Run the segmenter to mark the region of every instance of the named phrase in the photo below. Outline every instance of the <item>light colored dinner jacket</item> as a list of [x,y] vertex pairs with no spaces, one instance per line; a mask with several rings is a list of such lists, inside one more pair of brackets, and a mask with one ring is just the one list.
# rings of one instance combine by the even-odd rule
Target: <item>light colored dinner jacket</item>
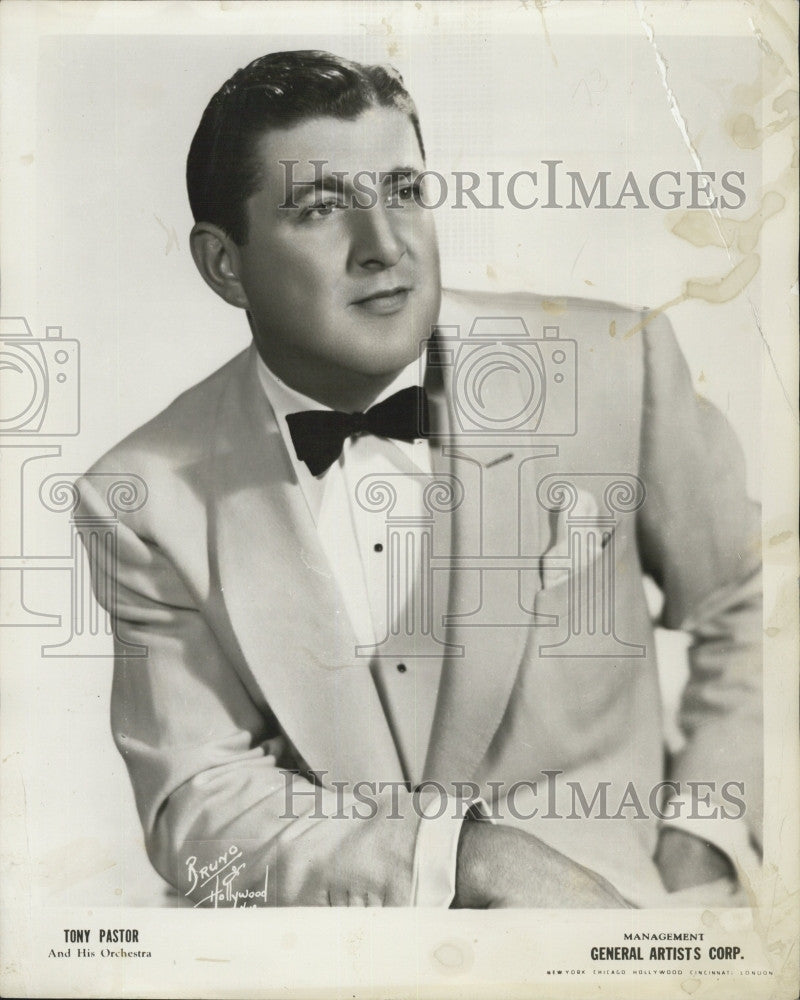
[[[631,781],[644,799],[664,777],[678,782],[743,783],[748,835],[757,842],[761,827],[760,603],[755,585],[761,529],[756,506],[746,498],[741,451],[722,415],[697,395],[668,321],[656,316],[629,338],[641,315],[611,304],[576,300],[544,301],[536,296],[445,293],[440,321],[441,335],[466,337],[475,317],[521,318],[541,346],[544,328],[577,345],[576,390],[554,391],[554,366],[545,356],[546,413],[538,429],[500,440],[460,436],[443,440],[434,471],[455,478],[462,493],[454,512],[434,516],[436,628],[445,610],[451,616],[445,637],[454,655],[445,656],[425,775],[450,789],[453,781],[475,781],[490,804],[514,782],[538,782],[535,798],[518,789],[515,811],[532,819],[502,815],[613,881],[628,898],[643,903],[659,888],[652,857],[660,822],[629,807],[616,818],[569,818],[577,783],[588,799],[603,785],[613,814]],[[150,858],[158,871],[182,893],[188,889],[187,859],[210,862],[233,846],[246,861],[235,886],[268,889],[268,900],[289,906],[365,899],[390,905],[408,904],[419,818],[407,790],[377,796],[376,814],[366,819],[332,818],[356,782],[402,782],[398,756],[369,671],[355,654],[351,626],[258,379],[251,347],[189,391],[101,459],[91,473],[137,474],[148,484],[148,501],[118,526],[115,610],[121,635],[148,648],[148,657],[117,656],[112,697],[112,729],[131,776]],[[665,595],[661,625],[691,630],[690,676],[681,707],[684,749],[666,759],[651,618],[643,592],[643,573],[652,576]],[[576,573],[543,590],[534,561],[550,547],[553,506],[570,506],[567,482],[591,495],[613,522]],[[600,568],[613,583],[613,623],[581,618],[595,633],[574,636],[580,600]],[[447,369],[433,412],[449,407],[450,427],[460,428]],[[509,378],[508,390],[480,402],[505,414],[520,383]],[[90,473],[81,488],[84,514],[103,509]],[[560,800],[547,803],[544,771],[554,772]],[[305,775],[323,774],[318,796]],[[577,433],[562,432],[577,413]]]

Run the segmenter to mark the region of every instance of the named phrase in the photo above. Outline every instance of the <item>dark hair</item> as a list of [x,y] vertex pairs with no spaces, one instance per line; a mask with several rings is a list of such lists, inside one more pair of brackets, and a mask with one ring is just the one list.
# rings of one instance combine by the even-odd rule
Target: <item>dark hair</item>
[[394,107],[408,115],[414,127],[423,157],[424,149],[417,112],[398,72],[390,66],[362,65],[324,51],[302,50],[273,53],[260,57],[235,73],[210,100],[192,141],[187,160],[187,188],[194,219],[219,225],[239,246],[248,241],[245,201],[260,189],[263,182],[262,167],[255,151],[258,140],[270,129],[288,128],[310,118],[325,117],[353,120],[370,107]]

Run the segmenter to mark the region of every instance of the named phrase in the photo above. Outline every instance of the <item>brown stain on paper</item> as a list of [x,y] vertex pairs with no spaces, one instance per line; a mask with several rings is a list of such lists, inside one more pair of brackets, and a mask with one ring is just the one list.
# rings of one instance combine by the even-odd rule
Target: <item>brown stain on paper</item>
[[555,317],[560,316],[566,312],[566,306],[563,301],[551,299],[542,300],[542,310]]
[[[628,330],[622,339],[626,340],[640,332],[656,316],[689,299],[701,300],[711,304],[720,304],[728,302],[737,297],[752,280],[758,272],[762,260],[758,254],[750,254],[733,267],[728,273],[720,278],[697,278],[687,280],[682,294],[656,308],[649,310],[643,319]],[[609,329],[610,335],[615,336],[616,330]]]
[[[685,283],[682,293],[648,312],[642,320],[625,333],[624,340],[641,331],[653,317],[690,299],[703,301],[713,305],[729,302],[743,292],[759,272],[762,259],[757,252],[763,227],[767,221],[783,212],[798,184],[796,172],[798,161],[797,110],[798,92],[796,80],[776,48],[796,44],[793,30],[776,16],[769,3],[764,3],[755,17],[756,21],[772,20],[769,33],[763,22],[760,27],[753,23],[753,32],[763,53],[759,75],[753,82],[735,86],[731,92],[731,107],[725,127],[733,143],[739,148],[757,149],[770,137],[791,127],[793,148],[790,162],[761,195],[758,209],[746,219],[737,219],[724,216],[715,208],[685,211],[670,228],[674,235],[698,248],[713,246],[726,250],[729,267],[724,275],[711,278],[690,278]],[[760,126],[752,115],[770,95],[772,99],[770,107],[777,117]],[[617,332],[613,327],[608,331],[613,338]],[[735,253],[742,254],[741,259],[735,260]],[[783,385],[780,374],[776,369],[779,382]],[[771,356],[768,344],[764,341],[767,352]]]
[[715,218],[708,212],[686,211],[671,229],[674,234],[697,247],[717,246],[726,249],[736,248],[743,253],[751,253],[758,244],[763,224],[770,218],[778,214],[785,206],[786,200],[779,192],[768,190],[762,197],[759,209],[749,218],[741,220],[729,218]]

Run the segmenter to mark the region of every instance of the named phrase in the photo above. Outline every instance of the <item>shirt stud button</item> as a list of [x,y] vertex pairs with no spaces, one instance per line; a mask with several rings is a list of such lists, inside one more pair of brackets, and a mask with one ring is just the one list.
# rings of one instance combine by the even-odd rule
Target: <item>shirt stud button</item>
[[374,551],[379,553],[383,551],[383,545],[380,543],[376,543],[374,546]]
[[398,663],[397,668],[398,672],[403,673],[407,672],[407,666],[403,663]]

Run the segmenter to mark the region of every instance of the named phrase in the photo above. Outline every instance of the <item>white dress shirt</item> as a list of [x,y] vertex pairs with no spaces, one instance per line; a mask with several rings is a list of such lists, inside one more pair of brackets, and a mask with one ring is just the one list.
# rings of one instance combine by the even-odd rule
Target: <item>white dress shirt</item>
[[[280,432],[349,618],[358,648],[379,645],[391,626],[387,597],[388,577],[385,515],[363,507],[356,497],[359,484],[366,476],[384,478],[403,476],[403,515],[422,526],[424,519],[423,489],[432,473],[432,448],[441,447],[426,439],[409,442],[362,435],[345,439],[341,457],[317,478],[296,455],[286,419],[288,414],[306,410],[331,410],[280,381],[259,356],[258,371],[262,387],[273,410]],[[406,779],[412,788],[420,782],[428,749],[442,666],[441,658],[372,658],[361,650],[364,666],[372,674],[397,750]],[[418,906],[449,906],[455,892],[456,856],[464,806],[449,798],[446,809],[438,819],[426,818],[421,821],[415,851],[412,902]],[[377,397],[372,406],[406,387],[419,384],[424,371],[415,359]],[[403,616],[420,581],[408,576],[406,593],[399,593],[394,614]]]

